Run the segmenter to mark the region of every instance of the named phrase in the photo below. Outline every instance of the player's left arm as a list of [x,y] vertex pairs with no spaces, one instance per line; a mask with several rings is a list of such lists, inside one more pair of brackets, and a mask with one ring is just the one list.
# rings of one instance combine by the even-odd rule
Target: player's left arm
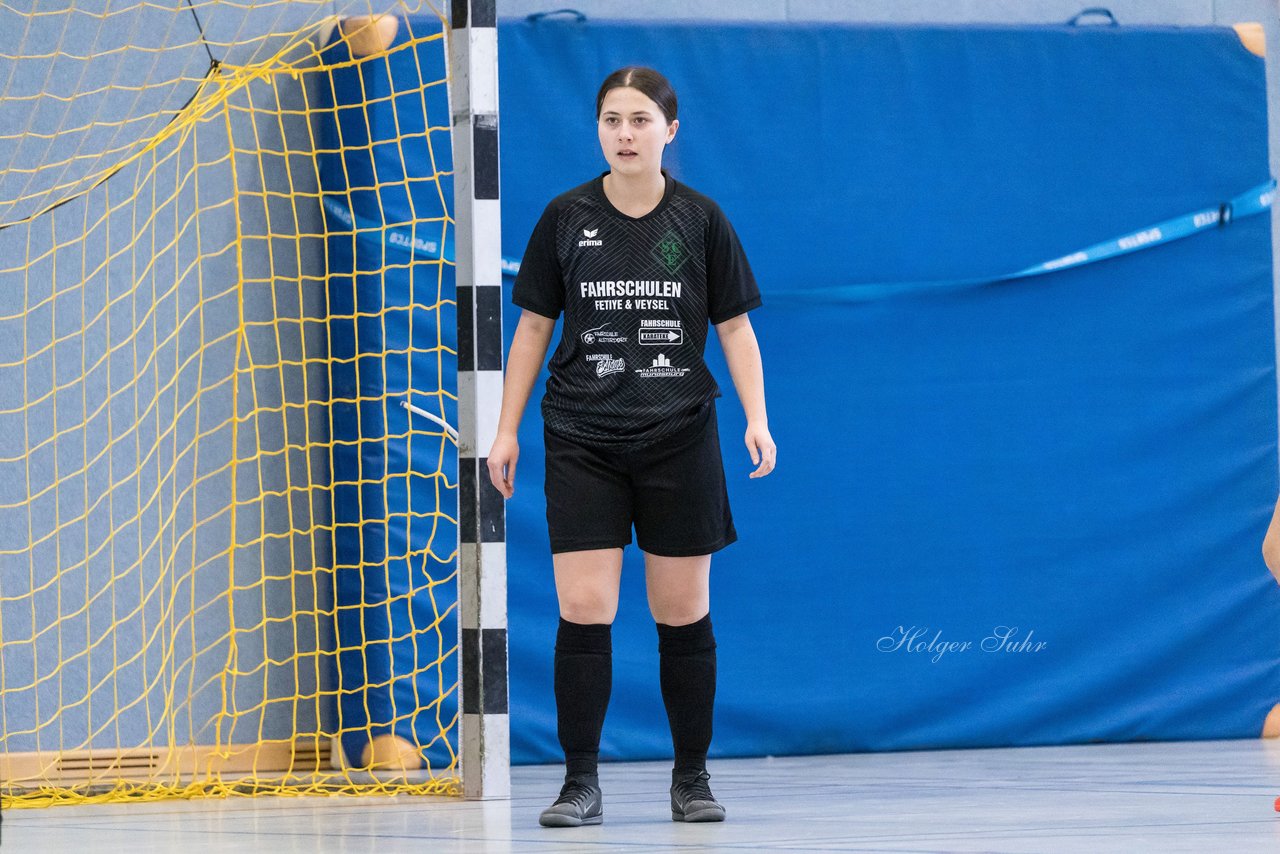
[[750,474],[751,478],[765,477],[774,469],[776,462],[776,447],[769,430],[765,398],[762,361],[758,343],[746,312],[715,325],[732,379],[743,407],[747,422],[745,441],[753,463],[758,467]]

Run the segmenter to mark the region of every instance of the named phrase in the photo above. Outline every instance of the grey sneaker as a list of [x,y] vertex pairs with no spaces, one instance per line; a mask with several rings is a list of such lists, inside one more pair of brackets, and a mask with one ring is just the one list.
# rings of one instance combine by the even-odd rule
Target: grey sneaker
[[725,809],[716,800],[709,787],[709,773],[703,770],[696,772],[672,772],[671,800],[672,820],[688,822],[717,822],[725,820]]
[[600,825],[603,820],[602,793],[596,776],[567,777],[557,800],[540,814],[539,825],[546,827],[575,827],[585,825]]

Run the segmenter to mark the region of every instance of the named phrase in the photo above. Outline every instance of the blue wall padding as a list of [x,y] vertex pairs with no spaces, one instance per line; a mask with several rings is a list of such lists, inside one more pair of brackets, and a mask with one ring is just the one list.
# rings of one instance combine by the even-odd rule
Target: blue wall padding
[[[1264,64],[1227,28],[887,27],[626,24],[553,20],[500,26],[504,253],[518,257],[547,200],[603,170],[592,114],[596,87],[613,68],[635,62],[662,68],[680,92],[682,129],[666,160],[678,177],[717,199],[737,227],[766,296],[752,319],[762,347],[778,469],[769,479],[749,482],[741,413],[713,336],[707,352],[727,393],[719,408],[730,492],[741,540],[713,560],[713,615],[720,647],[715,756],[1255,736],[1280,693],[1280,597],[1258,554],[1277,486],[1276,401],[1269,215],[1122,258],[1013,284],[867,303],[794,304],[785,293],[852,283],[959,279],[1008,273],[1229,198],[1268,179]],[[518,487],[508,509],[513,759],[520,762],[557,760],[551,662],[557,614],[544,516],[540,397],[544,376],[522,423]],[[641,561],[629,549],[614,640],[615,683],[602,746],[605,758],[669,757],[671,748],[658,687],[656,635],[645,606]],[[900,629],[972,646],[942,654],[891,648]],[[1015,627],[1026,651],[983,651],[1000,626]]]
[[[402,27],[388,55],[353,65],[344,42],[335,39],[324,52],[333,87],[319,86],[322,131],[321,184],[326,200],[334,503],[334,534],[338,715],[344,754],[355,764],[371,737],[391,732],[418,746],[434,768],[447,767],[456,751],[440,735],[457,714],[457,691],[441,698],[440,686],[457,682],[456,584],[447,580],[455,571],[457,452],[438,426],[401,407],[407,401],[456,425],[456,311],[439,300],[454,300],[453,267],[424,261],[390,235],[389,228],[443,246],[442,198],[452,200],[452,178],[435,181],[433,168],[452,169],[446,87],[423,85],[445,77],[443,42],[408,43],[441,26],[435,18]],[[428,122],[439,130],[427,137]]]

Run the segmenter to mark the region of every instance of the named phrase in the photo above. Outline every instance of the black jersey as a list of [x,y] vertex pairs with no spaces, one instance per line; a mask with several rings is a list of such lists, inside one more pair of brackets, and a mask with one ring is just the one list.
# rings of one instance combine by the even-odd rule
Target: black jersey
[[720,392],[702,357],[709,324],[722,322],[761,305],[758,287],[735,232],[715,202],[663,173],[667,182],[662,200],[652,212],[636,219],[618,212],[605,197],[602,176],[558,196],[547,207],[532,234],[512,291],[515,305],[553,319],[564,313],[563,336],[552,358],[542,413],[547,428],[565,438],[604,448],[636,447],[654,442],[691,424]]

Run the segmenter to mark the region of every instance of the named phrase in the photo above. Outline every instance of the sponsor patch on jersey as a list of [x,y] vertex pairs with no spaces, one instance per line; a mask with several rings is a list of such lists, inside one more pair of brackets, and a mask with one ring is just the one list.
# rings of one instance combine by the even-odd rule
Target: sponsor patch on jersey
[[583,343],[587,345],[591,345],[599,343],[604,344],[618,344],[627,342],[627,337],[616,331],[608,329],[608,324],[584,331],[580,337]]
[[671,377],[683,377],[690,369],[672,366],[666,354],[659,353],[649,367],[637,369],[635,373],[642,377],[648,378]]
[[610,374],[622,372],[625,368],[625,360],[620,357],[616,358],[611,354],[589,354],[585,357],[588,362],[594,362],[596,371],[597,377],[602,377]]
[[677,319],[670,320],[663,319],[659,320],[641,320],[637,336],[638,341],[641,345],[662,346],[677,346],[683,344],[683,335],[682,322]]

